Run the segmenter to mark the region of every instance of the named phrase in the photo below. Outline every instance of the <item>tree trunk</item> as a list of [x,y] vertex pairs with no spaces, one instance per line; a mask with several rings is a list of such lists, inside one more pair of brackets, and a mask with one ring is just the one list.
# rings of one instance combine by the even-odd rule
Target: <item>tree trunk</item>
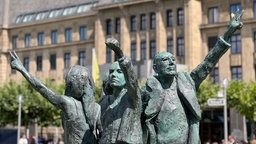
[[41,126],[40,137],[43,138],[43,126]]
[[254,135],[255,129],[254,121],[251,121],[251,131],[250,138],[251,140],[255,139],[255,133]]

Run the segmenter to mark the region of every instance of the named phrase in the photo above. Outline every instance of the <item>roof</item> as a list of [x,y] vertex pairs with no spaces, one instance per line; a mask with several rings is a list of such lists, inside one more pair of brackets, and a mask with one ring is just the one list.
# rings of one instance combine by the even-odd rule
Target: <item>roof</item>
[[98,2],[99,1],[93,1],[85,3],[82,4],[72,5],[64,7],[59,7],[57,8],[40,11],[33,12],[19,15],[16,19],[15,22],[16,24],[29,22],[34,21],[38,21],[47,19],[51,19],[60,17],[72,15],[89,12],[91,11],[91,7],[95,6]]

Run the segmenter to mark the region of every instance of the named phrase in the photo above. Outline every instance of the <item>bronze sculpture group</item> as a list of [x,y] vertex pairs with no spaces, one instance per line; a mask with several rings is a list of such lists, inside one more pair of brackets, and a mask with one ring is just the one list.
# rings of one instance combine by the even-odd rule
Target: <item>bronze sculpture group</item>
[[220,37],[213,49],[208,54],[202,62],[191,72],[177,72],[175,57],[171,53],[165,52],[161,52],[156,55],[154,61],[153,68],[157,75],[148,77],[146,85],[139,89],[137,79],[131,60],[123,54],[118,41],[114,39],[107,39],[105,43],[107,47],[111,48],[116,54],[118,61],[113,63],[110,68],[108,77],[104,84],[105,95],[98,105],[94,100],[94,83],[87,68],[80,66],[71,67],[65,78],[66,82],[65,95],[62,96],[55,93],[48,88],[40,81],[29,74],[22,64],[15,52],[10,52],[12,60],[11,67],[19,71],[35,89],[39,92],[52,104],[62,110],[62,120],[64,131],[64,142],[68,144],[90,144],[98,143],[102,144],[109,143],[136,143],[140,144],[145,143],[154,144],[159,143],[196,144],[200,144],[199,131],[199,121],[201,117],[200,107],[196,97],[196,93],[201,83],[214,68],[221,57],[230,47],[230,38],[235,31],[242,28],[242,24],[240,21],[243,11],[237,11],[231,20],[227,30],[222,37]]

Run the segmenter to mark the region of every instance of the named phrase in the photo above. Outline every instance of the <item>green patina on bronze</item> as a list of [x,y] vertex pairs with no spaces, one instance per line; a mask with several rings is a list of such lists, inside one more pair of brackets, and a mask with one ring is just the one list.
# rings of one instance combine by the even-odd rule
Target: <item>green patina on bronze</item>
[[106,45],[114,51],[118,59],[118,62],[114,62],[111,66],[109,71],[109,75],[103,86],[106,89],[103,91],[109,95],[104,96],[100,103],[102,110],[102,121],[103,131],[102,136],[99,142],[103,144],[110,143],[142,143],[142,131],[140,118],[141,112],[141,98],[136,75],[135,74],[131,60],[124,56],[122,51],[117,40],[113,39],[107,39]]
[[11,58],[12,58],[11,65],[12,68],[17,70],[22,73],[27,80],[37,91],[51,103],[55,106],[62,110],[62,122],[64,130],[64,142],[68,144],[96,144],[99,137],[99,135],[102,131],[100,117],[101,113],[100,106],[94,102],[94,83],[87,68],[80,66],[75,66],[69,69],[65,79],[66,83],[65,95],[59,95],[54,92],[48,88],[40,81],[36,78],[29,74],[22,64],[19,58],[15,52],[10,52]]
[[191,72],[176,72],[176,63],[175,58],[171,53],[165,52],[160,52],[155,56],[153,68],[157,75],[148,78],[146,84],[142,89],[143,110],[144,110],[142,123],[144,123],[144,143],[148,143],[152,144],[161,143],[186,144],[200,144],[199,129],[199,123],[201,116],[200,106],[199,105],[196,97],[196,93],[201,83],[214,68],[216,64],[224,53],[228,50],[230,46],[229,42],[232,35],[236,30],[242,28],[242,23],[239,21],[244,11],[237,11],[235,15],[231,20],[229,27],[222,37],[220,37],[214,47],[200,64]]
[[[231,21],[227,30],[222,37],[220,37],[213,49],[208,54],[202,62],[191,72],[177,72],[175,58],[171,53],[165,52],[158,53],[155,57],[153,68],[157,74],[148,78],[146,84],[140,92],[136,75],[131,60],[124,56],[117,40],[113,39],[107,39],[106,45],[114,51],[118,59],[118,62],[113,63],[109,72],[109,76],[104,82],[104,91],[107,95],[103,97],[100,103],[101,107],[94,102],[94,84],[87,68],[80,66],[75,66],[71,68],[66,76],[66,87],[64,96],[56,94],[48,88],[40,81],[29,74],[22,64],[15,52],[10,52],[12,60],[11,67],[21,72],[28,82],[51,103],[62,110],[62,123],[63,123],[65,143],[70,144],[95,144],[100,137],[99,143],[148,143],[152,144],[161,143],[196,144],[200,143],[199,132],[199,121],[201,117],[201,111],[196,96],[196,92],[201,83],[213,69],[223,54],[227,51],[230,46],[229,42],[232,35],[236,30],[242,28],[242,23],[239,21],[244,11],[237,11]],[[142,129],[141,122],[143,125],[143,139],[142,136]]]

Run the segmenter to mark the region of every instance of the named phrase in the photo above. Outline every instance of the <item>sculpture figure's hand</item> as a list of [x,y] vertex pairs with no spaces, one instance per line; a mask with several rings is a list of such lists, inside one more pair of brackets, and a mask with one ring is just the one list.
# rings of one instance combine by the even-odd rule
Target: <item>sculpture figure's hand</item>
[[228,29],[224,35],[224,37],[223,35],[224,40],[229,41],[229,40],[232,35],[237,29],[241,29],[243,26],[243,24],[240,20],[244,12],[244,10],[241,10],[240,12],[239,8],[236,12],[231,14],[231,18],[230,23]]
[[119,42],[115,39],[113,38],[108,38],[105,43],[107,47],[108,47],[114,51],[118,58],[121,58],[123,55],[123,51],[121,50]]
[[19,58],[15,51],[11,51],[9,52],[11,56],[11,68],[14,69],[19,70],[17,71],[21,71],[25,68],[24,67]]
[[240,20],[244,12],[244,10],[241,10],[240,12],[239,8],[234,14],[232,12],[231,16],[230,27],[233,27],[235,29],[241,29],[243,25],[242,21],[241,23]]

